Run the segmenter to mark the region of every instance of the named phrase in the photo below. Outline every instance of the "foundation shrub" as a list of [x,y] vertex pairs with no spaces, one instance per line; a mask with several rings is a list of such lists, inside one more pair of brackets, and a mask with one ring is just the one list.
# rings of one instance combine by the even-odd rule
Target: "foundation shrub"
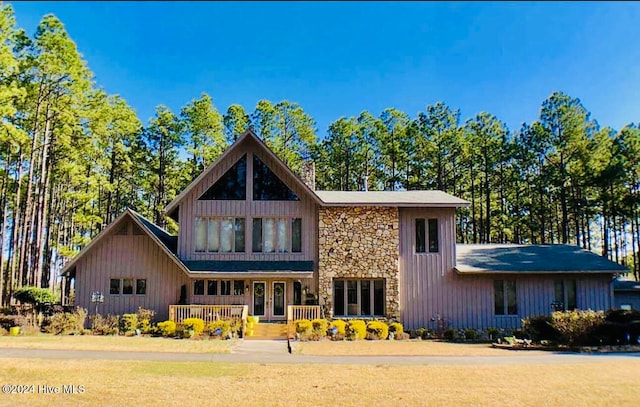
[[319,334],[321,338],[322,337],[326,336],[329,323],[326,319],[315,319],[311,321],[313,328],[313,332]]
[[586,345],[597,344],[596,334],[598,330],[598,326],[605,322],[605,315],[603,311],[582,310],[564,311],[557,311],[552,313],[552,325],[561,335],[562,342],[571,345]]
[[193,331],[193,336],[197,336],[203,333],[205,327],[205,323],[203,319],[199,318],[188,318],[182,321],[182,323],[185,331]]
[[385,322],[379,321],[370,321],[367,325],[367,333],[369,333],[368,338],[382,340],[386,340],[388,337],[389,328]]
[[83,308],[79,307],[72,313],[56,313],[50,317],[46,328],[46,332],[58,335],[80,335],[84,334],[84,326],[87,316],[87,311]]
[[26,325],[26,320],[23,316],[17,315],[0,315],[0,327],[1,327],[7,330],[12,327],[17,326],[21,326]]
[[443,337],[445,340],[452,341],[458,339],[458,333],[456,329],[452,328],[446,328],[443,333]]
[[403,333],[404,331],[403,326],[401,323],[397,322],[393,322],[389,324],[389,332],[392,332],[397,336],[398,333]]
[[131,336],[135,334],[138,327],[138,318],[137,314],[123,314],[120,320],[120,332],[127,336]]
[[112,315],[110,314],[105,317],[99,314],[90,317],[91,323],[91,330],[92,334],[97,335],[117,335],[119,332],[119,323],[120,317],[116,315]]
[[522,329],[527,337],[533,341],[538,342],[543,340],[557,342],[560,338],[560,334],[553,324],[551,316],[545,315],[540,315],[527,318],[522,320]]
[[161,335],[165,337],[170,337],[175,335],[176,333],[176,323],[170,320],[166,320],[166,321],[157,323],[157,327]]
[[341,340],[345,337],[346,329],[346,321],[337,319],[339,320],[333,320],[329,325],[328,332],[333,340]]
[[349,320],[346,326],[345,332],[345,336],[350,340],[361,340],[366,338],[367,334],[367,327],[366,323],[362,320]]
[[210,323],[207,325],[206,330],[207,334],[213,337],[222,338],[227,338],[231,330],[231,322],[223,320],[219,320]]
[[475,329],[469,328],[464,330],[464,335],[466,340],[468,340],[472,341],[477,340],[479,336],[477,331]]
[[408,333],[404,332],[399,332],[394,334],[394,340],[408,340],[410,339],[410,335]]
[[296,333],[301,334],[310,334],[313,330],[313,326],[311,321],[307,319],[302,319],[295,322],[295,327]]
[[141,333],[146,334],[150,333],[152,329],[152,322],[155,315],[155,310],[146,309],[142,307],[139,307],[136,313],[138,321],[138,327],[141,331]]

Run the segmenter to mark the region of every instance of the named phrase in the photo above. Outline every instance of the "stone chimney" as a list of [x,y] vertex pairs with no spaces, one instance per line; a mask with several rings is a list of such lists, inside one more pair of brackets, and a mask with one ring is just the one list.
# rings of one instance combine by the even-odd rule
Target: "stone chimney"
[[300,170],[300,178],[310,189],[315,191],[316,187],[315,180],[316,171],[315,173],[315,162],[311,161],[306,161],[302,163]]

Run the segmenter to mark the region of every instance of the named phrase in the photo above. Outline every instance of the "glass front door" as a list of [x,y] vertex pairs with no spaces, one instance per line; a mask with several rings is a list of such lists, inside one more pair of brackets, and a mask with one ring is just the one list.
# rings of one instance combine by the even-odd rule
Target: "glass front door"
[[273,282],[273,317],[281,317],[285,315],[285,300],[286,286],[285,282]]
[[265,301],[266,295],[265,297],[266,282],[253,282],[253,316],[265,316]]

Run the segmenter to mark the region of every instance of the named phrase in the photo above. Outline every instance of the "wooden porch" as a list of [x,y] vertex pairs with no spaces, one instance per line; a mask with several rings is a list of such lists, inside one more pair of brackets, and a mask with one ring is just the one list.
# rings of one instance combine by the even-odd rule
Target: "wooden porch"
[[294,325],[296,321],[304,319],[311,321],[314,319],[320,318],[320,305],[287,305],[287,334],[288,338],[295,338],[295,329]]
[[175,323],[179,323],[188,318],[199,318],[205,321],[206,324],[219,320],[237,321],[242,320],[243,333],[246,331],[246,327],[249,305],[169,305],[169,319]]

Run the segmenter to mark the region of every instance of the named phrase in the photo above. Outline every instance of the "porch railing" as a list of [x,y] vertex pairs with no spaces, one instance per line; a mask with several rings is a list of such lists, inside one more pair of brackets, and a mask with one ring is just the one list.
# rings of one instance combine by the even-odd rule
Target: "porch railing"
[[248,313],[248,305],[169,305],[169,319],[174,322],[179,323],[188,318],[198,318],[202,319],[207,323],[219,320],[241,320],[243,324],[243,333],[246,329],[246,321]]
[[310,305],[305,306],[299,305],[287,305],[287,323],[288,337],[291,338],[295,337],[295,332],[294,323],[299,320],[304,319],[311,320],[320,318],[320,305]]

